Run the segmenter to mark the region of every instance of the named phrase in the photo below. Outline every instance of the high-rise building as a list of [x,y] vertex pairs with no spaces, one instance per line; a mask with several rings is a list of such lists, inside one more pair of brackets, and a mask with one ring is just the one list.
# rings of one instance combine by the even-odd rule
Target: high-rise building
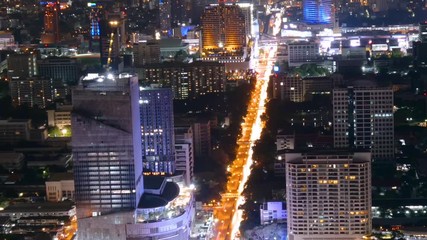
[[[143,172],[141,142],[140,104],[144,104],[149,100],[162,96],[161,91],[153,92],[152,98],[140,98],[138,82],[137,78],[127,74],[100,76],[96,74],[88,74],[82,81],[82,85],[73,90],[73,106],[72,121],[73,135],[72,140],[74,163],[75,195],[79,228],[78,239],[106,239],[117,240],[153,238],[158,239],[189,239],[190,228],[194,218],[194,199],[191,188],[182,183],[182,175],[176,175],[169,177],[152,175],[163,175],[150,172]],[[161,134],[163,129],[157,128],[155,132]],[[155,115],[146,115],[147,119]],[[159,104],[165,102],[155,102]],[[159,138],[150,138],[156,140]]]
[[206,7],[201,19],[201,46],[202,58],[206,59],[222,57],[226,56],[231,58],[241,56],[243,55],[246,44],[246,34],[245,16],[238,5],[226,5],[223,3],[220,4]]
[[327,152],[314,152],[304,153],[290,152],[285,154],[286,170],[286,184],[288,223],[288,239],[295,240],[351,239],[356,240],[371,232],[371,154],[367,152],[358,152],[350,153],[346,151],[333,151]]
[[145,42],[140,42],[133,47],[134,62],[134,66],[137,67],[142,67],[147,64],[151,64],[160,63],[161,58],[160,55],[160,45],[159,41],[154,40],[150,40]]
[[160,26],[160,30],[163,36],[164,35],[168,35],[170,30],[171,30],[171,0],[160,0],[159,2],[159,6]]
[[191,126],[187,125],[188,126],[175,127],[175,148],[176,170],[179,171],[184,171],[185,181],[187,184],[191,184],[194,176],[193,172],[194,164],[194,151],[193,136],[193,132]]
[[332,22],[332,1],[330,0],[303,0],[303,13],[304,21],[309,24],[331,24]]
[[8,76],[12,78],[17,77],[25,78],[28,77],[33,77],[38,75],[37,68],[37,55],[34,53],[24,53],[20,54],[13,54],[8,56],[7,61]]
[[211,143],[211,124],[210,120],[204,119],[197,119],[193,124],[194,147],[194,152],[196,157],[203,157],[210,156],[212,148]]
[[139,108],[139,89],[137,76],[98,76],[98,74],[91,74],[84,78],[81,85],[74,89],[72,93],[72,103],[73,107],[72,118],[72,149],[74,160],[75,197],[77,209],[77,217],[81,219],[117,212],[134,209],[143,193],[140,119]]
[[303,89],[303,85],[302,76],[295,74],[288,74],[284,75],[280,74],[275,75],[271,76],[273,84],[274,84],[273,97],[279,99],[294,102],[300,102],[304,101]]
[[165,173],[170,174],[175,171],[174,127],[173,102],[173,94],[170,88],[161,88],[154,86],[150,87],[140,87],[140,98],[139,102],[140,106],[140,116],[141,126],[143,163],[145,171],[149,171],[159,173]]
[[143,82],[160,84],[172,88],[174,99],[183,99],[194,98],[211,93],[221,93],[225,91],[226,79],[225,66],[223,63],[213,62],[198,62],[188,63],[167,62],[160,64],[153,64],[145,65],[143,69],[142,78]]
[[48,77],[56,80],[60,80],[63,83],[71,85],[75,85],[78,81],[80,77],[78,63],[76,59],[65,57],[51,57],[53,58],[48,58],[38,61],[37,63],[39,71],[38,71],[40,76]]
[[59,24],[60,4],[57,0],[52,2],[48,2],[45,7],[44,18],[44,32],[41,37],[41,42],[44,44],[54,44],[59,42],[60,40]]
[[21,105],[26,104],[30,107],[34,107],[36,105],[40,108],[45,108],[48,104],[53,102],[54,99],[53,82],[51,78],[30,77],[27,78],[12,78],[10,82],[10,92],[12,99],[13,104],[18,106]]
[[393,92],[391,88],[361,87],[349,87],[346,89],[333,89],[333,118],[334,140],[334,146],[338,148],[366,148],[371,150],[373,158],[392,158],[394,155],[394,129],[393,106]]
[[171,0],[171,9],[173,9],[173,11],[171,11],[171,27],[173,28],[178,27],[183,25],[181,24],[188,24],[189,22],[189,15],[188,17],[189,5],[188,0]]

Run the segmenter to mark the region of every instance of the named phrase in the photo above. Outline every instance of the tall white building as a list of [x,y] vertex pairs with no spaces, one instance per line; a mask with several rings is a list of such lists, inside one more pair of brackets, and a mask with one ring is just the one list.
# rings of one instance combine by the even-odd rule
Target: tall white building
[[192,128],[189,124],[189,126],[175,127],[175,165],[177,171],[184,171],[185,181],[187,185],[191,184],[192,180],[194,176],[193,172],[194,162],[194,154],[193,133]]
[[371,231],[371,154],[367,152],[360,152],[350,153],[346,151],[331,151],[331,152],[291,153],[285,153],[286,169],[286,182],[288,222],[288,240],[323,240],[330,239],[353,240],[360,239]]
[[371,149],[373,158],[380,158],[384,159],[393,157],[394,153],[394,130],[393,107],[393,91],[389,88],[359,88],[349,87],[346,89],[334,89],[333,94],[333,108],[334,144],[335,148],[346,148],[351,147]]

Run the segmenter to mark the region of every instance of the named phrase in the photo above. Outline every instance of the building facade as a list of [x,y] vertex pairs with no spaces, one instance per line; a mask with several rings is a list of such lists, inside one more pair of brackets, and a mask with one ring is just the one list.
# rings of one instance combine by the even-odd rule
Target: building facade
[[50,78],[29,77],[27,78],[12,78],[10,82],[10,91],[12,99],[13,104],[17,106],[26,104],[30,107],[34,107],[36,105],[40,108],[45,108],[48,104],[52,103],[54,99],[53,82]]
[[264,202],[260,207],[260,219],[261,225],[265,225],[273,223],[282,223],[286,222],[287,218],[286,203],[282,202]]
[[212,150],[211,139],[211,124],[210,120],[198,120],[193,123],[193,124],[194,148],[194,152],[196,157],[199,157],[210,156]]
[[24,53],[20,54],[15,54],[8,56],[7,62],[8,76],[12,78],[21,77],[19,78],[33,77],[37,75],[38,75],[37,62],[37,55],[34,53]]
[[6,120],[0,120],[0,143],[16,143],[22,141],[29,141],[30,139],[31,125],[31,120],[27,119],[10,119]]
[[334,139],[334,146],[338,148],[367,148],[371,150],[373,158],[381,158],[385,159],[394,157],[394,128],[393,105],[393,91],[389,88],[378,88],[374,87],[368,88],[359,88],[349,87],[346,89],[334,89],[333,94],[333,117]]
[[160,45],[159,41],[153,40],[149,40],[145,42],[141,42],[135,45],[134,45],[133,49],[134,59],[134,66],[137,67],[142,67],[147,64],[152,64],[159,63],[160,61]]
[[71,116],[72,106],[70,105],[62,105],[64,106],[59,106],[55,109],[53,109],[47,110],[48,126],[57,127],[60,129],[62,129],[67,126],[71,126]]
[[332,7],[332,1],[330,0],[304,0],[303,3],[303,13],[304,21],[309,24],[331,24],[333,19],[332,14],[333,14]]
[[144,66],[142,76],[143,83],[157,83],[163,86],[172,88],[174,99],[183,99],[194,98],[211,93],[223,93],[226,89],[226,79],[225,66],[223,63],[213,62],[200,62],[186,63],[167,62],[160,64],[152,64]]
[[48,58],[38,61],[38,71],[39,75],[45,77],[59,80],[63,83],[74,85],[77,83],[80,77],[78,63],[76,59],[69,58],[65,57],[54,57],[52,58]]
[[73,110],[72,115],[72,151],[74,158],[75,197],[77,208],[77,214],[79,219],[132,209],[135,207],[143,192],[141,138],[139,106],[139,89],[137,77],[120,75],[113,79],[102,76],[88,76],[83,80],[82,84],[73,90],[72,97]]
[[296,42],[288,44],[288,62],[290,67],[295,67],[299,66],[303,64],[307,64],[314,61],[318,59],[319,53],[319,46],[317,43],[305,42]]
[[74,178],[72,173],[55,173],[57,174],[52,174],[49,179],[45,182],[46,192],[46,200],[52,202],[59,202],[65,199],[71,200],[74,201],[75,189],[74,182]]
[[288,236],[289,240],[344,239],[361,239],[371,231],[371,154],[367,152],[360,152],[350,153],[346,151],[333,151],[329,152],[316,152],[304,153],[290,152],[285,154],[286,170],[286,185],[288,220]]
[[231,56],[235,55],[242,54],[246,45],[246,39],[245,16],[238,5],[227,5],[220,3],[222,4],[206,7],[201,19],[201,43],[202,57],[227,55]]
[[194,167],[194,153],[193,132],[191,126],[175,127],[175,148],[176,170],[184,172],[185,180],[186,184],[191,184],[194,177],[193,169]]
[[175,170],[174,128],[173,109],[173,95],[170,88],[159,88],[154,86],[152,87],[140,87],[140,116],[141,126],[143,163],[144,167],[147,171],[167,173],[172,174]]

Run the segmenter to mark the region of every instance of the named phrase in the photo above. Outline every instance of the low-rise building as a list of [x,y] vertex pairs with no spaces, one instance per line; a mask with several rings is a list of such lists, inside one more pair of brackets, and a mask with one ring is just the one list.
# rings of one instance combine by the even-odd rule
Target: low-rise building
[[116,213],[79,219],[79,226],[78,239],[108,239],[115,240],[138,239],[169,239],[173,240],[190,239],[191,225],[193,224],[195,212],[194,203],[193,190],[179,182],[174,182],[173,178],[157,176],[150,176],[146,175],[144,178],[144,193],[135,209]]
[[276,137],[276,150],[278,151],[286,149],[294,149],[295,147],[295,134],[289,134],[279,133]]
[[70,126],[71,124],[71,114],[72,106],[70,105],[61,105],[63,106],[58,106],[56,107],[58,108],[54,109],[47,110],[48,124],[50,126],[55,127],[59,127],[57,128],[62,129],[66,126]]
[[260,205],[260,219],[261,225],[265,225],[273,223],[282,223],[286,222],[287,218],[286,203],[282,202],[266,202]]
[[45,182],[46,188],[46,195],[47,201],[52,202],[58,202],[63,200],[66,199],[70,200],[74,200],[74,193],[75,193],[73,173],[53,173],[55,174],[51,174],[50,178]]
[[0,120],[0,143],[16,143],[22,141],[30,141],[31,120],[27,119],[9,119],[7,120]]
[[2,152],[4,153],[0,153],[0,166],[10,171],[13,170],[18,170],[22,168],[24,164],[24,156],[22,153],[10,152]]
[[63,202],[59,202],[55,203],[49,202],[25,203],[21,202],[10,205],[0,212],[0,217],[10,217],[13,221],[17,220],[21,218],[27,218],[31,217],[35,218],[52,217],[66,217],[71,218],[75,216],[76,210],[73,202],[69,201],[65,201]]

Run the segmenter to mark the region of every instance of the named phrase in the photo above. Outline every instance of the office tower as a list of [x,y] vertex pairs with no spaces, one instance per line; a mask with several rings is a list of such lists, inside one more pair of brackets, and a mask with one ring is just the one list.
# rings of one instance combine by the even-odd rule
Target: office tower
[[171,1],[173,0],[159,0],[159,8],[160,24],[160,28],[161,34],[166,36],[169,35],[169,31],[171,30]]
[[239,6],[235,5],[226,5],[222,3],[220,4],[206,7],[201,19],[201,50],[203,58],[207,58],[210,56],[236,56],[243,53],[246,43],[245,16]]
[[332,22],[331,13],[332,15],[332,1],[330,0],[303,0],[303,13],[304,21],[309,24],[331,24]]
[[53,83],[52,79],[48,78],[35,77],[27,78],[12,78],[10,81],[10,92],[12,99],[13,104],[17,106],[26,104],[30,107],[34,107],[36,105],[40,108],[45,108],[48,104],[53,102],[54,98],[53,87],[52,85]]
[[37,55],[34,53],[23,53],[21,54],[13,54],[8,56],[7,60],[8,76],[12,78],[17,77],[24,78],[29,77],[33,77],[37,75],[38,75],[37,68]]
[[39,75],[61,81],[62,83],[70,85],[75,85],[78,81],[80,77],[79,70],[79,66],[77,60],[72,58],[64,57],[52,57],[50,58],[46,58],[37,62]]
[[323,239],[360,239],[371,232],[371,154],[367,152],[358,152],[350,153],[346,151],[336,151],[332,150],[328,152],[312,152],[306,153],[288,152],[283,156],[286,163],[286,185],[288,220],[288,240]]
[[211,124],[210,120],[204,119],[197,119],[193,124],[194,147],[194,152],[196,157],[203,157],[210,156],[212,148],[211,143]]
[[187,63],[165,62],[161,64],[149,64],[144,66],[142,70],[142,81],[146,83],[157,83],[172,88],[174,99],[180,99],[197,98],[197,97],[212,93],[223,93],[226,89],[226,76],[224,63],[212,62],[201,62],[197,62]]
[[150,87],[141,87],[140,92],[140,111],[142,142],[142,152],[143,158],[144,172],[149,171],[159,173],[163,173],[172,174],[175,170],[174,128],[173,109],[173,95],[170,88],[161,88],[154,86]]
[[73,110],[71,123],[72,127],[72,150],[74,162],[75,195],[78,219],[93,217],[110,213],[134,209],[143,192],[143,187],[141,155],[141,138],[139,112],[139,89],[137,77],[130,76],[98,76],[98,74],[90,74],[83,79],[82,84],[73,90],[72,95]]
[[44,18],[44,31],[41,37],[41,40],[42,44],[52,44],[59,43],[60,40],[59,23],[60,6],[59,2],[55,1],[53,2],[48,2],[45,7]]
[[389,88],[361,88],[349,87],[346,89],[333,89],[333,117],[334,139],[334,146],[338,148],[367,148],[371,150],[373,159],[379,158],[383,159],[392,158],[394,154],[394,130],[393,107],[393,91]]
[[176,167],[176,171],[183,171],[185,174],[185,181],[188,185],[192,183],[192,180],[194,176],[193,172],[194,162],[194,153],[193,132],[190,124],[189,126],[175,127],[175,151]]
[[160,62],[161,59],[160,54],[160,42],[156,40],[149,40],[145,42],[140,42],[133,47],[134,62],[134,66],[137,67],[142,67],[147,64],[161,63]]
[[308,64],[308,63],[316,61],[319,55],[319,44],[312,42],[295,42],[288,44],[288,62],[289,66],[294,67],[298,67],[302,65],[303,64]]

